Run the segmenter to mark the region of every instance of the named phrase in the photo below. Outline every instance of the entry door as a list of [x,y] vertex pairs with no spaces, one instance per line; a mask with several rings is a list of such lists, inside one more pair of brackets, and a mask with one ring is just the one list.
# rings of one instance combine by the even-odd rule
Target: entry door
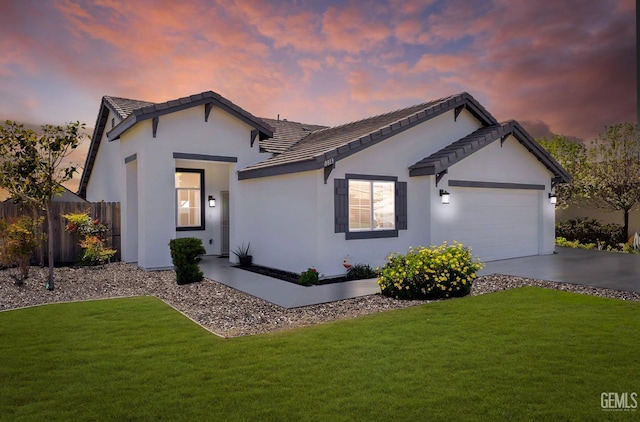
[[230,221],[229,202],[229,191],[222,191],[221,194],[222,216],[221,221],[221,255],[225,256],[229,256],[229,225]]

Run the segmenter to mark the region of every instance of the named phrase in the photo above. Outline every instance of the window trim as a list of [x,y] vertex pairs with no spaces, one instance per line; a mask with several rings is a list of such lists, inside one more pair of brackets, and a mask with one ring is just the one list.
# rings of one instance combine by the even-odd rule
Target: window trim
[[204,173],[204,169],[186,168],[176,168],[174,174],[174,181],[175,179],[175,173],[196,173],[200,175],[200,212],[201,224],[198,226],[178,226],[178,188],[176,187],[174,182],[174,208],[176,216],[175,219],[175,225],[176,231],[200,231],[205,230],[205,198]]
[[[397,203],[394,208],[394,229],[363,230],[351,231],[347,220],[347,229],[345,232],[345,236],[346,240],[385,238],[398,237],[398,224],[397,220],[398,216],[397,207]],[[397,200],[398,180],[397,176],[372,175],[364,174],[356,174],[348,173],[344,175],[347,181],[347,193],[348,191],[349,187],[349,180],[358,180],[374,182],[376,181],[385,182],[394,182],[394,201]],[[348,193],[347,194],[347,211],[349,208],[348,197]]]

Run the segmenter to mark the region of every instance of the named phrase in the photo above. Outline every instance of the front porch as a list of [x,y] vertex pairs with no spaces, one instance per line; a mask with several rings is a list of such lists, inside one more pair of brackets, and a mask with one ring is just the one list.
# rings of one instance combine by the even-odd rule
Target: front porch
[[236,268],[228,259],[215,256],[205,256],[200,263],[200,267],[205,277],[235,289],[288,309],[336,301],[381,293],[376,279],[357,280],[318,286],[311,286],[307,287],[299,285]]

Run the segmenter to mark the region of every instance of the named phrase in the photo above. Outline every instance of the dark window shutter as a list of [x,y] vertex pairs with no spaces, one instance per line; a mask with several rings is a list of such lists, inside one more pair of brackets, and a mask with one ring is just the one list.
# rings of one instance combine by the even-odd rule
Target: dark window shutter
[[335,233],[346,233],[348,230],[348,217],[349,213],[348,206],[348,180],[344,179],[334,179],[334,206],[335,228]]
[[396,224],[396,230],[406,230],[408,226],[407,197],[407,182],[396,182],[395,187],[395,202]]

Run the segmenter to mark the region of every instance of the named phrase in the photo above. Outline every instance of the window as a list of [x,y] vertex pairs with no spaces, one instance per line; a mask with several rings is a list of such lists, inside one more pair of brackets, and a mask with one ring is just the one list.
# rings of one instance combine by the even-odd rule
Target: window
[[177,230],[204,230],[204,209],[202,205],[204,202],[204,192],[203,188],[204,182],[204,171],[196,169],[176,169],[175,178],[176,202],[176,226]]
[[395,182],[385,181],[349,180],[349,231],[395,230],[395,197],[394,188]]
[[359,239],[393,237],[398,237],[398,230],[407,230],[407,215],[406,182],[398,182],[396,177],[347,174],[345,179],[334,179],[335,195],[334,202],[335,220],[335,233],[346,233],[346,239]]

